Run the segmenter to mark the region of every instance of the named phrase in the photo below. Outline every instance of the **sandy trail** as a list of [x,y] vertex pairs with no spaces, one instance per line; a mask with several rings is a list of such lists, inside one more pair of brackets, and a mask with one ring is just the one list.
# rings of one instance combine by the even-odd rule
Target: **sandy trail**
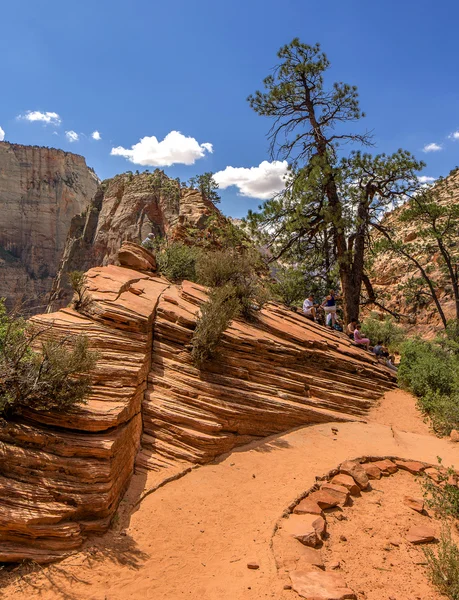
[[[218,463],[196,469],[145,498],[126,524],[122,519],[112,532],[101,538],[91,540],[86,550],[59,563],[59,572],[52,567],[32,576],[33,588],[24,580],[12,583],[2,590],[4,599],[33,597],[87,600],[165,599],[216,600],[292,599],[297,596],[290,590],[284,591],[282,582],[278,579],[270,544],[274,526],[288,504],[314,483],[315,476],[323,474],[345,459],[367,455],[391,455],[435,463],[440,455],[446,464],[458,463],[458,449],[451,442],[433,437],[414,410],[414,399],[398,390],[388,394],[370,416],[373,422],[338,424],[338,435],[332,435],[332,424],[305,427],[235,451]],[[258,571],[248,570],[246,563],[254,559],[261,565]],[[377,416],[384,424],[374,422]]]

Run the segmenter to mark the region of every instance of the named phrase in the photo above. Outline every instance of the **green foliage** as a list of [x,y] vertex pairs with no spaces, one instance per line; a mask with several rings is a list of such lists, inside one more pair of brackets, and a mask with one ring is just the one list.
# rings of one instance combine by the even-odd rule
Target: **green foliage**
[[95,365],[97,358],[95,353],[89,351],[87,338],[83,336],[72,338],[57,339],[48,335],[46,331],[33,326],[22,319],[16,319],[8,315],[2,302],[0,305],[0,414],[7,416],[14,414],[20,414],[26,409],[41,411],[55,410],[64,411],[85,401],[91,389],[90,371]]
[[438,435],[447,435],[455,428],[459,428],[459,356],[453,353],[448,349],[436,343],[423,341],[419,339],[413,339],[405,342],[401,349],[401,361],[398,371],[398,381],[404,387],[412,391],[418,398],[418,403],[421,410],[430,417],[432,427]]
[[75,295],[73,301],[73,305],[76,310],[82,309],[87,307],[89,300],[86,289],[86,276],[84,272],[80,271],[70,271],[68,275],[69,280]]
[[399,351],[401,344],[405,338],[405,334],[404,329],[396,324],[391,316],[386,316],[383,321],[372,317],[367,318],[362,324],[362,330],[365,336],[369,338],[374,345],[380,340],[392,352]]
[[196,281],[196,263],[201,251],[197,248],[188,246],[180,242],[173,242],[169,244],[162,243],[156,255],[157,266],[159,271],[168,279],[173,282],[179,282],[185,279],[192,281]]
[[190,178],[188,184],[191,189],[195,189],[199,190],[204,197],[215,204],[219,203],[221,199],[217,191],[219,187],[219,185],[215,180],[212,172],[205,172],[207,173]]
[[203,285],[214,288],[230,285],[233,293],[239,303],[241,314],[246,318],[252,318],[254,309],[259,308],[267,301],[267,294],[257,274],[259,270],[263,268],[261,257],[257,251],[251,250],[240,253],[233,249],[226,249],[201,254],[197,263],[197,281]]
[[224,332],[227,328],[234,317],[238,316],[240,309],[240,304],[236,296],[234,288],[229,284],[211,291],[208,301],[201,306],[201,313],[195,330],[192,339],[192,357],[193,361],[197,366],[201,366],[204,362],[212,358],[215,354],[219,345]]
[[[457,475],[453,468],[443,469],[438,470],[438,484],[425,474],[420,482],[423,489],[423,493],[427,507],[432,509],[439,518],[444,519],[450,518],[459,519],[459,488],[454,484],[457,480]],[[439,457],[440,466],[442,461]]]
[[401,360],[398,372],[398,379],[400,384],[409,389],[417,396],[422,397],[431,392],[449,395],[453,392],[456,386],[457,376],[456,372],[457,367],[452,355],[432,342],[428,342],[417,339],[410,339],[403,344],[401,350]]
[[435,552],[431,547],[422,548],[426,557],[430,579],[437,588],[439,592],[451,600],[459,600],[459,549],[452,539],[450,528],[445,524],[442,529],[439,543]]
[[274,296],[286,305],[291,306],[301,303],[311,292],[311,287],[310,282],[306,280],[304,272],[301,269],[282,266],[275,270],[275,280],[270,286]]

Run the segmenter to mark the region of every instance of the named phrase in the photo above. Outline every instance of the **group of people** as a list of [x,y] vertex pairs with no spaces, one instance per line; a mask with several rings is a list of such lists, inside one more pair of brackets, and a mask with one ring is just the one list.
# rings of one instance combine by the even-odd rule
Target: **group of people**
[[[389,354],[388,350],[383,346],[383,341],[379,341],[371,349],[370,344],[370,339],[363,335],[361,329],[361,324],[355,319],[351,319],[351,322],[347,326],[346,332],[350,339],[358,346],[363,346],[366,350],[374,353],[380,361],[392,370],[397,371],[397,368],[394,363],[395,357]],[[336,301],[340,299],[335,293],[333,289],[329,293],[321,305],[314,303],[314,294],[310,294],[303,304],[303,312],[306,317],[317,322],[317,312],[320,307],[324,310],[326,317],[326,325],[334,329],[343,330],[339,323],[337,316]]]

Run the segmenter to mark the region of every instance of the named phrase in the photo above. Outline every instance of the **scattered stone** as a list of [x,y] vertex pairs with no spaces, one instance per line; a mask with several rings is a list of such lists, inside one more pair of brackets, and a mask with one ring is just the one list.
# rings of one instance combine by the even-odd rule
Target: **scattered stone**
[[425,469],[425,465],[419,462],[415,461],[404,461],[396,460],[395,463],[399,469],[405,470],[414,475],[421,473]]
[[315,547],[319,545],[321,536],[324,535],[326,528],[325,520],[319,516],[306,514],[304,515],[291,515],[284,523],[283,528],[285,531],[306,546]]
[[433,467],[430,467],[426,469],[424,471],[425,475],[426,474],[436,483],[440,483],[440,475],[439,470]]
[[322,510],[318,503],[313,500],[309,496],[300,501],[293,510],[293,514],[314,514],[320,516],[324,515],[323,514]]
[[370,480],[379,480],[381,477],[381,471],[378,467],[373,464],[375,463],[364,463],[361,465]]
[[366,472],[360,463],[353,461],[348,460],[343,462],[340,466],[340,472],[348,475],[352,477],[360,488],[361,489],[366,489],[369,485],[369,479]]
[[415,511],[419,513],[423,513],[424,509],[424,502],[422,499],[410,497],[411,496],[405,496],[404,499],[404,503],[410,508]]
[[389,541],[390,544],[396,547],[399,547],[401,544],[402,543],[401,540],[397,539],[393,539]]
[[423,526],[414,526],[407,532],[406,538],[410,543],[415,544],[422,544],[430,542],[435,540],[435,532],[432,528]]
[[343,535],[340,535],[340,541],[345,542],[347,541],[347,537]]
[[318,504],[321,509],[332,508],[339,504],[339,500],[334,496],[333,496],[328,492],[324,490],[319,490],[309,495],[309,499],[314,502]]
[[326,482],[321,485],[321,490],[326,492],[338,499],[339,505],[344,506],[348,503],[349,497],[349,493],[348,489],[343,486],[338,485],[331,483]]
[[323,561],[322,556],[320,551],[309,547],[305,547],[302,551],[301,556],[296,565],[296,570],[308,570],[308,566],[313,566],[317,567],[321,569],[326,569]]
[[381,471],[382,475],[387,476],[388,476],[397,472],[398,468],[396,464],[390,460],[389,459],[385,459],[383,460],[374,462],[373,465],[377,466]]
[[354,479],[349,475],[343,473],[339,473],[333,477],[331,483],[337,485],[345,487],[349,492],[353,496],[360,496],[360,487],[356,484]]
[[247,563],[247,568],[252,570],[256,570],[259,569],[259,564],[257,562],[253,561]]
[[292,586],[288,584],[285,584],[283,587],[284,590],[288,590],[292,589]]
[[348,588],[344,579],[340,574],[320,571],[309,571],[311,572],[297,570],[290,573],[292,587],[298,594],[304,598],[314,600],[356,600],[356,595]]
[[330,569],[332,570],[336,570],[340,568],[340,563],[338,560],[337,562],[331,563],[329,566]]
[[453,429],[450,434],[450,438],[452,442],[459,442],[459,432],[455,429]]

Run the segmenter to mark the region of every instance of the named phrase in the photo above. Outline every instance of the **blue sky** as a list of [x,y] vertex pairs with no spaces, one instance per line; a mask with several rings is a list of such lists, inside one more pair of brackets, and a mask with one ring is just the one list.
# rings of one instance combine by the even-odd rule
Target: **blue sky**
[[[459,3],[449,0],[432,0],[370,2],[363,0],[317,2],[310,0],[234,0],[227,2],[204,0],[130,0],[81,0],[71,3],[53,0],[19,0],[2,5],[0,28],[0,88],[0,126],[9,142],[54,146],[83,155],[102,179],[123,171],[150,168],[128,162],[129,150],[143,138],[155,136],[160,143],[172,131],[182,132],[159,146],[148,140],[134,154],[135,160],[196,160],[192,165],[178,164],[163,167],[168,175],[185,179],[204,171],[222,172],[229,166],[248,170],[270,160],[266,136],[270,123],[252,111],[245,98],[257,89],[275,62],[278,48],[296,36],[306,43],[320,42],[331,61],[330,79],[358,85],[367,128],[375,131],[376,152],[391,152],[403,146],[427,162],[425,176],[445,175],[459,163],[459,141],[447,137],[459,129],[459,91],[457,35]],[[232,172],[232,180],[241,183],[221,191],[224,213],[240,217],[261,201],[240,194],[267,195],[266,181],[279,176],[279,166],[265,165],[260,170]],[[442,149],[423,153],[424,146],[434,143]],[[91,138],[93,131],[99,131],[101,140]],[[111,155],[111,149],[120,147],[117,155]]]

